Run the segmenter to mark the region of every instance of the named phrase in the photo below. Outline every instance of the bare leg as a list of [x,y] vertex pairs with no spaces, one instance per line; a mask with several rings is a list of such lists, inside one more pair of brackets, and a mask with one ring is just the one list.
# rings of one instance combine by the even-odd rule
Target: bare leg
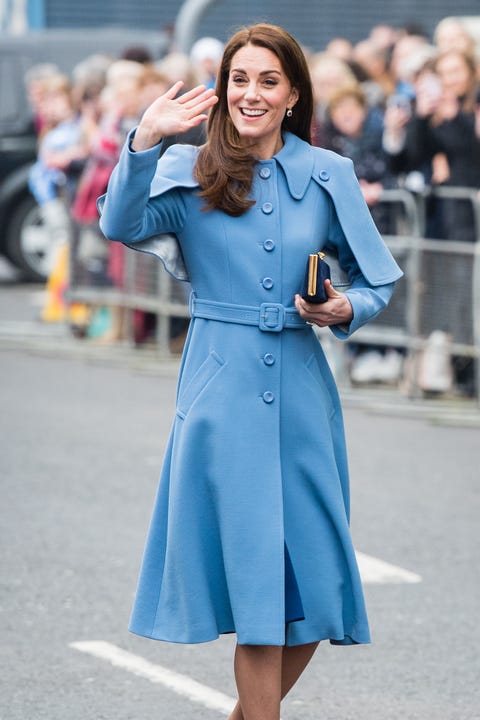
[[250,720],[279,720],[280,714],[282,663],[282,646],[241,645],[237,644],[235,652],[234,669],[239,698],[240,714],[232,714],[230,718]]
[[[268,673],[272,671],[265,664],[263,679],[258,675],[254,675],[253,682],[248,673],[242,674],[245,681],[242,694],[239,688],[239,701],[227,720],[254,720],[258,717],[266,720],[271,716],[265,714],[265,707],[263,703],[263,695],[266,688],[271,687],[271,680]],[[276,649],[281,651],[281,667],[280,696],[282,700],[296,682],[309,662],[318,646],[318,642],[308,644],[275,648],[271,647],[263,649]],[[263,647],[261,646],[241,646],[237,645],[235,671],[238,685],[237,664],[242,665],[242,648]],[[249,715],[249,709],[246,705],[250,700],[257,704],[260,715]],[[273,671],[276,678],[277,668],[272,664]],[[268,683],[264,689],[263,684],[266,675]],[[246,692],[248,695],[243,702],[243,696]],[[272,716],[278,718],[279,714]]]

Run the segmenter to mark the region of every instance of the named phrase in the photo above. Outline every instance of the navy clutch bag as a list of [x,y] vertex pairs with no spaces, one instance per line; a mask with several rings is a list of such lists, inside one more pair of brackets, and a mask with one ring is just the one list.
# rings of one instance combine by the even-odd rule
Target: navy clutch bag
[[327,257],[325,253],[321,252],[309,255],[303,284],[301,294],[302,298],[311,303],[318,304],[326,302],[328,299],[324,283],[326,279],[330,279],[333,287],[338,291],[342,292],[351,288],[351,283],[347,273],[343,270],[339,264],[337,256],[333,253],[328,255],[328,262],[323,258]]
[[318,304],[326,302],[328,298],[325,287],[325,280],[331,278],[330,266],[323,260],[325,253],[319,252],[314,254],[309,255],[304,282],[301,293],[302,298],[308,302]]

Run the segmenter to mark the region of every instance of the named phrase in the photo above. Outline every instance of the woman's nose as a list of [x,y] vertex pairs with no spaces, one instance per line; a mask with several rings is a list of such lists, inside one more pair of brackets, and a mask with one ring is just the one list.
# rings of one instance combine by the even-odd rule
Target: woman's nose
[[252,82],[253,83],[249,83],[245,90],[245,99],[252,101],[258,99],[258,93],[257,89],[256,84]]

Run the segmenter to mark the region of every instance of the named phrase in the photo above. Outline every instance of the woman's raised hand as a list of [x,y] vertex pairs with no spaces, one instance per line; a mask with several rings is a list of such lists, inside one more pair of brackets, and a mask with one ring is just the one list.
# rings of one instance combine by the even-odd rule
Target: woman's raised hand
[[179,134],[197,126],[209,117],[205,112],[219,100],[213,89],[206,89],[204,85],[200,85],[182,95],[176,97],[183,86],[183,81],[178,81],[167,92],[156,99],[148,108],[143,115],[132,142],[132,149],[136,151],[146,150],[159,143],[161,139],[167,136]]

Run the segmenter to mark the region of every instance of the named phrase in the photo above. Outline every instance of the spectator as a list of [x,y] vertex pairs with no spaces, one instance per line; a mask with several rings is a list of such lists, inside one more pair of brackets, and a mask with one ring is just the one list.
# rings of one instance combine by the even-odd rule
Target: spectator
[[[127,134],[138,121],[141,108],[143,80],[146,68],[138,62],[126,60],[118,60],[109,67],[107,73],[107,83],[102,93],[103,113],[94,140],[90,156],[80,180],[77,194],[72,210],[74,218],[82,227],[78,256],[86,268],[91,282],[98,285],[107,285],[111,283],[120,288],[124,287],[124,249],[106,243],[98,228],[98,214],[96,206],[96,198],[105,190],[111,173],[118,159],[120,149]],[[111,310],[112,325],[109,331],[103,335],[102,342],[113,342],[124,339],[126,335],[126,318],[124,310],[114,306]]]
[[[358,179],[363,194],[378,228],[383,232],[388,232],[388,214],[384,206],[378,205],[384,186],[393,182],[388,176],[388,166],[382,146],[382,128],[377,122],[374,109],[369,108],[366,97],[360,87],[345,87],[333,95],[329,100],[328,111],[332,128],[330,135],[330,148],[353,161],[355,173]],[[402,365],[402,355],[391,348],[384,351],[381,347],[352,344],[350,348],[353,356],[351,368],[351,380],[357,383],[372,382],[395,382],[399,379]]]
[[45,127],[44,111],[45,109],[45,95],[48,91],[49,81],[60,76],[60,70],[56,65],[48,63],[44,63],[35,65],[28,69],[24,76],[24,80],[28,99],[33,112],[34,120],[34,130],[38,137],[44,131]]
[[473,36],[470,34],[465,25],[459,18],[447,17],[439,22],[434,32],[434,41],[437,48],[440,53],[451,50],[458,50],[472,56],[475,56],[475,42]]
[[169,86],[180,80],[184,83],[184,91],[194,87],[197,82],[196,73],[188,56],[179,52],[171,52],[160,61],[156,63],[157,69],[168,78]]
[[330,141],[329,148],[344,156],[349,157],[353,161],[356,176],[359,180],[366,202],[371,209],[377,204],[382,192],[387,173],[387,164],[382,145],[382,129],[378,124],[374,116],[374,112],[369,108],[366,97],[361,88],[352,86],[344,88],[338,91],[329,99],[328,112],[332,128],[330,135]]
[[355,45],[353,52],[353,59],[364,71],[368,77],[368,81],[364,84],[363,88],[367,95],[370,105],[376,105],[385,104],[386,99],[394,92],[395,86],[393,79],[388,68],[388,54],[386,49],[378,47],[372,40],[363,40]]
[[310,68],[314,97],[315,107],[312,134],[312,144],[322,147],[327,146],[329,142],[327,135],[327,110],[330,97],[338,90],[346,86],[356,86],[357,82],[354,74],[347,63],[324,52],[315,54],[310,58]]
[[121,59],[137,62],[138,63],[147,65],[153,63],[153,58],[151,53],[146,47],[142,46],[129,46],[122,52]]
[[415,97],[414,85],[414,74],[419,69],[418,52],[422,52],[423,48],[428,44],[427,40],[423,36],[417,35],[403,35],[396,43],[393,49],[390,68],[395,86],[395,92],[404,95],[411,100]]
[[368,38],[377,48],[386,52],[390,56],[393,49],[399,37],[399,32],[391,26],[383,24],[380,24],[373,27],[370,32]]
[[44,130],[40,140],[37,162],[30,169],[29,182],[30,190],[40,207],[42,218],[48,231],[50,240],[49,257],[47,263],[49,271],[53,271],[59,247],[68,242],[70,225],[64,202],[61,198],[61,189],[66,185],[66,172],[71,162],[84,152],[81,145],[80,127],[73,108],[68,80],[65,76],[57,75],[43,82],[42,119]]
[[329,55],[337,58],[343,61],[348,63],[352,58],[353,46],[351,42],[345,38],[339,37],[335,37],[329,42],[325,48],[325,52]]
[[140,101],[140,112],[143,112],[156,98],[165,93],[170,86],[167,76],[163,73],[153,64],[148,64],[144,66],[144,71],[142,79],[142,83]]
[[221,41],[212,37],[203,37],[196,41],[192,47],[190,53],[190,60],[195,71],[199,82],[204,84],[208,88],[214,88],[216,83],[216,78],[224,47]]

